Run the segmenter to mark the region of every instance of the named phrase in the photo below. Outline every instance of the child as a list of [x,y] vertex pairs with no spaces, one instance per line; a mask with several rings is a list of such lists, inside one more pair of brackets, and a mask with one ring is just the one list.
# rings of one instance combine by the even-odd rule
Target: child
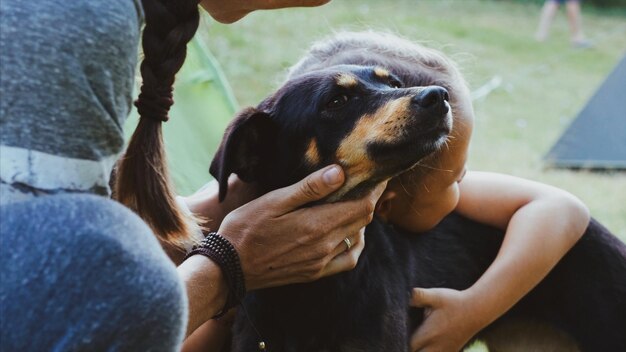
[[581,5],[579,0],[546,0],[542,8],[538,28],[535,37],[537,41],[542,42],[546,40],[548,36],[550,27],[560,5],[565,5],[570,29],[571,45],[578,48],[587,48],[592,46],[592,43],[586,39],[582,29]]
[[440,53],[389,34],[373,32],[357,33],[342,33],[314,45],[301,61],[290,70],[290,77],[323,67],[339,64],[353,64],[381,66],[398,75],[407,87],[414,86],[439,85],[448,89],[454,120],[453,130],[446,147],[424,160],[420,165],[391,181],[377,206],[377,214],[388,222],[414,232],[421,232],[432,228],[448,214],[455,211],[473,220],[506,230],[506,234],[498,256],[481,278],[468,290],[437,289],[413,289],[413,305],[427,308],[426,319],[411,338],[411,350],[430,351],[458,351],[474,335],[505,312],[534,287],[581,237],[589,221],[588,210],[577,198],[562,190],[546,185],[501,174],[467,171],[465,165],[473,121],[473,110],[468,88],[454,63]]

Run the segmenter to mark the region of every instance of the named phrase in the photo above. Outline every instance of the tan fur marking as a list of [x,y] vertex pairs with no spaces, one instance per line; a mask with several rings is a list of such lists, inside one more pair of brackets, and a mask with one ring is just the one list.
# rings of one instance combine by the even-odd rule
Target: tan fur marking
[[520,320],[515,320],[511,321],[505,321],[497,323],[488,330],[479,334],[478,339],[483,341],[490,351],[524,352],[529,351],[547,351],[570,352],[580,352],[579,348],[574,340],[564,332],[547,324],[539,322]]
[[318,149],[316,140],[312,138],[309,143],[307,150],[306,149],[305,157],[308,163],[312,165],[316,165],[319,164],[320,160],[319,151]]
[[377,76],[381,78],[385,78],[389,77],[390,73],[385,69],[380,67],[376,67],[374,70],[374,72]]
[[338,85],[347,88],[351,88],[355,87],[358,83],[357,78],[350,74],[343,73],[336,77],[336,81]]
[[375,126],[370,127],[375,130],[369,132],[375,134],[375,140],[387,142],[392,142],[397,139],[400,134],[404,131],[406,121],[410,114],[411,97],[406,96],[389,102],[380,108],[375,113],[365,117],[370,119]]
[[395,140],[402,134],[405,121],[409,115],[410,110],[409,106],[411,97],[404,97],[389,102],[372,114],[364,116],[357,121],[353,130],[342,142],[339,147],[336,154],[337,161],[344,167],[344,171],[346,175],[346,181],[343,188],[337,192],[339,197],[364,180],[369,178],[376,165],[368,156],[366,148],[367,144],[376,141],[387,142],[391,142]]

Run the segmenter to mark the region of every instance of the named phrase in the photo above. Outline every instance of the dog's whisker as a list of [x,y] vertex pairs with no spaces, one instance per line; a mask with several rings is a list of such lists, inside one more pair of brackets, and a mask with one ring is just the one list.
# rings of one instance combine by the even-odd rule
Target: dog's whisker
[[[410,210],[418,216],[421,216],[422,214],[418,208],[416,208],[414,204],[410,203],[409,206],[410,206]],[[403,181],[401,180],[400,179],[400,184],[404,191],[405,191],[407,195],[411,195],[410,194]]]
[[415,205],[411,203],[410,204],[410,210],[414,212],[417,216],[421,216],[422,215],[419,209],[415,207]]
[[403,180],[400,180],[400,184],[403,189],[407,195],[411,195],[407,188],[405,186],[403,182],[401,181]]
[[446,138],[443,142],[443,144],[441,148],[441,149],[445,149],[445,150],[449,151],[449,140],[447,139]]
[[417,166],[428,169],[438,171],[446,172],[451,173],[455,171],[450,169],[445,169],[437,168],[432,166],[426,165],[417,164],[416,166]]

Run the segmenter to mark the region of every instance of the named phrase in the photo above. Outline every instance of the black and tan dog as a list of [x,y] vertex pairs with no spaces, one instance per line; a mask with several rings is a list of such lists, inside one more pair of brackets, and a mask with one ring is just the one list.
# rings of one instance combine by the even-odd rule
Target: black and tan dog
[[[386,69],[376,66],[339,64],[299,75],[290,80],[257,107],[244,110],[230,125],[210,170],[220,183],[220,198],[225,198],[229,174],[236,173],[243,181],[255,182],[265,192],[294,183],[325,164],[340,163],[348,176],[345,186],[326,200],[333,201],[355,197],[379,182],[390,178],[412,167],[444,144],[452,126],[448,92],[445,88],[437,86],[403,88],[402,80]],[[413,287],[444,287],[465,290],[477,280],[495,258],[504,235],[501,231],[469,221],[456,215],[450,215],[433,230],[419,235],[405,233],[376,219],[366,228],[366,246],[354,270],[309,283],[250,292],[243,303],[249,316],[248,320],[241,309],[234,328],[232,351],[255,351],[261,337],[270,351],[407,351],[409,335],[421,321],[423,311],[409,308],[409,290]],[[626,246],[593,220],[581,241],[566,255],[548,277],[512,309],[484,332],[484,336],[497,344],[497,328],[511,322],[550,328],[566,337],[562,343],[572,350],[595,351],[626,351]]]

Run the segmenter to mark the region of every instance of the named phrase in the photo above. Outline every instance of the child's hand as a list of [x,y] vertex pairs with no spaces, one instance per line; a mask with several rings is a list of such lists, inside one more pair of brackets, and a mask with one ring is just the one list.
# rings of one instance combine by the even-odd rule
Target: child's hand
[[451,289],[441,288],[424,289],[414,288],[412,293],[411,306],[425,308],[425,319],[412,336],[410,342],[411,351],[430,352],[434,351],[449,352],[456,352],[461,350],[470,339],[484,327],[483,318],[469,295],[468,291],[459,291]]

